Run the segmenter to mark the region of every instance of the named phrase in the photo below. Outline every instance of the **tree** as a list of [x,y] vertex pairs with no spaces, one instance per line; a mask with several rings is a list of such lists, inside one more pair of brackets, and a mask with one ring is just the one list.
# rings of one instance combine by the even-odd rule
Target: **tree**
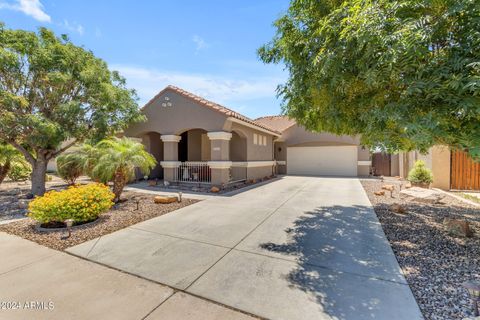
[[83,169],[92,179],[100,181],[104,183],[113,182],[113,192],[115,196],[114,202],[118,202],[125,186],[130,179],[134,178],[136,167],[144,174],[148,175],[155,166],[156,162],[155,158],[147,152],[142,144],[131,139],[125,137],[123,138],[114,138],[102,140],[94,146],[86,144],[81,147],[79,151],[74,153],[74,156],[70,157],[70,161],[80,164]]
[[284,63],[289,72],[289,80],[278,88],[278,93],[283,99],[284,112],[309,129],[315,131],[327,131],[338,134],[360,135],[364,144],[391,152],[417,149],[426,152],[431,145],[442,144],[455,148],[467,149],[472,156],[480,159],[480,31],[480,7],[476,0],[380,0],[376,1],[360,0],[293,0],[287,13],[275,22],[277,32],[273,40],[259,49],[259,56],[266,63]]
[[23,157],[21,153],[12,146],[8,144],[0,143],[0,185],[10,172],[14,166],[19,165],[23,161]]
[[52,31],[40,27],[38,33],[7,29],[0,23],[0,139],[10,144],[20,151],[32,167],[32,193],[39,196],[45,192],[45,174],[48,161],[60,154],[76,143],[90,140],[97,141],[123,129],[129,124],[143,119],[137,107],[135,92],[126,88],[124,79],[116,72],[110,71],[104,61],[95,57],[93,53],[73,44],[66,36],[56,37]]

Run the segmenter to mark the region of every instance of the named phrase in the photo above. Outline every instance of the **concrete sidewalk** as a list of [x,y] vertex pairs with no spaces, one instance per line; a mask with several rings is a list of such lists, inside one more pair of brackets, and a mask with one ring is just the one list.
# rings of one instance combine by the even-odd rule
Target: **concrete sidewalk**
[[237,320],[253,320],[254,318],[214,303],[180,292],[176,292],[171,288],[90,262],[64,253],[47,248],[26,240],[0,232],[0,304],[0,320],[29,319],[67,319],[138,320],[142,319],[153,320],[172,320],[177,319],[188,320],[201,319],[218,320],[222,319]]

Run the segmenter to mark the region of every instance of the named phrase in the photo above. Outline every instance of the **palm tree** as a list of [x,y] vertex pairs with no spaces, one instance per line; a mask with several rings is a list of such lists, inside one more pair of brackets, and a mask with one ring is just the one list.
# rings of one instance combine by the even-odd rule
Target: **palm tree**
[[0,184],[2,183],[14,165],[25,165],[25,162],[23,156],[19,151],[9,144],[0,143]]
[[143,174],[148,175],[155,166],[156,162],[155,158],[145,150],[143,145],[131,139],[125,137],[123,138],[114,138],[102,140],[94,146],[86,144],[82,146],[75,156],[70,159],[77,161],[82,165],[83,169],[91,178],[105,183],[109,182],[113,182],[113,192],[115,196],[114,202],[118,202],[121,194],[125,186],[130,179],[134,177],[135,169],[138,168]]

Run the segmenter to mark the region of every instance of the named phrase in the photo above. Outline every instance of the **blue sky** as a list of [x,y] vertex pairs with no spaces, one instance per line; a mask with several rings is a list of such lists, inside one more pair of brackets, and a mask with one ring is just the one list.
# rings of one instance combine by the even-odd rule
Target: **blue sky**
[[287,72],[279,65],[264,65],[256,55],[257,48],[271,39],[275,31],[271,23],[288,9],[288,0],[222,0],[118,1],[12,0],[0,0],[0,18],[9,28],[35,30],[41,25],[54,30],[58,34],[67,33],[73,42],[90,50],[108,63],[111,69],[118,70],[127,80],[129,86],[137,90],[141,106],[168,84],[173,84],[231,108],[253,118],[264,115],[280,114],[280,101],[276,98],[275,87],[287,79]]

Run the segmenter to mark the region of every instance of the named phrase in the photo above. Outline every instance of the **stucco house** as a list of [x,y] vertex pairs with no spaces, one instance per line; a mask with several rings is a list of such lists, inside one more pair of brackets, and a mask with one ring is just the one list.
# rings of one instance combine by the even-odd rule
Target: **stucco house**
[[311,133],[284,116],[273,116],[251,119],[239,113],[174,86],[168,86],[151,99],[142,109],[147,121],[131,125],[123,135],[141,140],[145,147],[159,161],[157,166],[152,172],[149,178],[158,178],[173,182],[190,182],[209,183],[217,185],[249,179],[256,179],[275,174],[352,176],[368,175],[370,171],[370,154],[368,149],[360,145],[358,137],[340,136],[324,133]]

